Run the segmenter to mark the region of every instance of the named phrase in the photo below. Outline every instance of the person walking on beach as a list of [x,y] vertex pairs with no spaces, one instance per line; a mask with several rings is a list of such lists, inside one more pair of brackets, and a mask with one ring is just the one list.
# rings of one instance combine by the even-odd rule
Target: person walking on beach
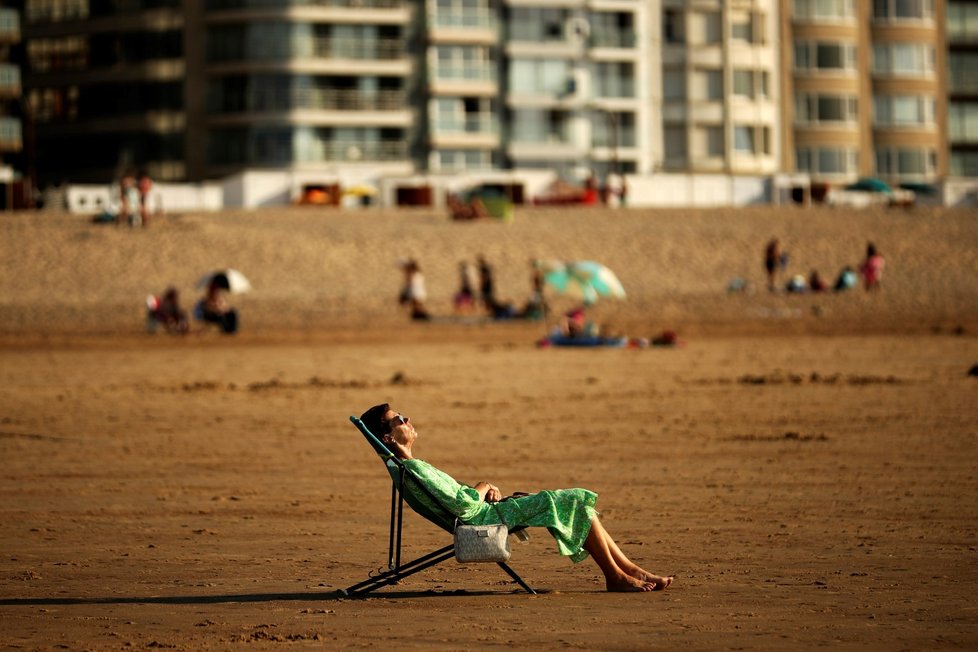
[[655,574],[643,569],[627,557],[601,523],[594,507],[598,497],[596,493],[582,488],[551,490],[505,498],[496,485],[483,481],[471,486],[462,484],[430,464],[414,457],[412,449],[419,435],[410,420],[384,403],[370,408],[360,418],[370,432],[378,436],[389,449],[441,504],[459,518],[476,525],[505,524],[510,528],[522,526],[546,527],[555,540],[559,552],[576,564],[591,555],[603,574],[608,592],[644,592],[664,590],[672,584],[674,577]]
[[775,291],[777,286],[777,277],[778,269],[783,265],[783,254],[781,249],[779,240],[775,237],[766,245],[764,257],[764,265],[768,279],[768,287],[769,291]]
[[864,286],[867,291],[876,291],[879,289],[885,262],[884,258],[878,251],[874,244],[871,241],[867,246],[866,257],[860,268],[862,274],[864,279]]
[[422,321],[430,320],[430,316],[425,308],[424,304],[427,299],[427,293],[425,280],[418,262],[413,259],[407,259],[401,263],[404,274],[404,285],[399,297],[400,303],[409,307],[411,319]]
[[495,315],[497,311],[497,303],[494,292],[494,280],[492,268],[484,256],[480,254],[477,259],[480,287],[480,298],[484,306],[490,315]]

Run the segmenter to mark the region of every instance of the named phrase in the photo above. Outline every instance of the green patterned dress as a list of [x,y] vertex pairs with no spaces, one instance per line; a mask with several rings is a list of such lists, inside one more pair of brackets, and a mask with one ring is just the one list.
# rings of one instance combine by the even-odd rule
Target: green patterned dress
[[[584,488],[547,490],[526,496],[506,500],[493,505],[482,500],[474,488],[461,484],[450,476],[422,460],[412,459],[401,461],[437,499],[439,503],[465,522],[478,525],[499,524],[501,518],[508,527],[523,526],[546,527],[556,541],[559,552],[576,563],[586,558],[589,554],[582,548],[596,511],[597,494]],[[435,511],[441,511],[431,507],[431,499],[419,490],[413,490],[413,497]],[[412,483],[406,483],[409,491]]]

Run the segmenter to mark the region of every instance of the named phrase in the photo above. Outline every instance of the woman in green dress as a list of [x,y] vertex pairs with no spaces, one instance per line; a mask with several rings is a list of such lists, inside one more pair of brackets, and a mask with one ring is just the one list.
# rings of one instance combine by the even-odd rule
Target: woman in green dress
[[[559,552],[576,563],[590,555],[603,572],[608,591],[650,591],[666,589],[674,579],[650,573],[628,559],[602,525],[594,508],[598,495],[586,489],[547,490],[528,495],[505,499],[497,486],[482,481],[471,487],[459,483],[450,476],[427,463],[413,457],[412,449],[418,435],[410,420],[391,409],[387,403],[372,407],[360,417],[369,431],[381,438],[384,443],[423,484],[439,503],[465,522],[480,525],[504,522],[511,528],[517,526],[531,526],[546,527],[556,541]],[[431,499],[420,493],[416,497],[423,502]]]

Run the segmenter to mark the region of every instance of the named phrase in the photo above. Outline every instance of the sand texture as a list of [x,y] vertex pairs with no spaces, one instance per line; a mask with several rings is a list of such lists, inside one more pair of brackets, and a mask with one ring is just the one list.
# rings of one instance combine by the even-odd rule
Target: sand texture
[[[978,644],[978,611],[972,598],[978,577],[978,378],[967,374],[978,358],[978,217],[972,212],[917,209],[860,212],[790,209],[683,211],[518,210],[515,223],[458,224],[425,210],[342,213],[306,210],[171,216],[140,231],[89,224],[78,216],[14,214],[0,220],[0,647],[15,649],[229,648],[582,649],[974,649]],[[421,434],[415,453],[466,482],[491,481],[505,492],[580,486],[598,491],[602,520],[625,552],[648,569],[678,577],[668,591],[638,595],[607,594],[596,566],[561,559],[544,529],[514,547],[512,565],[540,594],[521,594],[498,567],[444,563],[360,600],[338,593],[387,563],[390,482],[380,462],[346,418],[384,400],[412,418]],[[632,337],[676,329],[686,346],[637,349],[537,348],[543,322],[484,322],[451,314],[457,263],[483,252],[496,266],[499,294],[521,304],[529,292],[530,258],[597,259],[617,271],[629,299],[600,302],[590,315]],[[144,296],[175,284],[189,306],[202,273],[226,265],[245,272],[255,291],[232,299],[242,314],[243,331],[231,338],[206,330],[183,336],[144,333]],[[881,292],[791,296],[764,289],[762,247],[773,236],[781,237],[795,273],[817,268],[832,279],[843,264],[858,264],[867,241],[875,241],[888,261]],[[434,323],[410,323],[397,303],[399,256],[416,256],[427,278]],[[410,513],[403,533],[406,558],[447,543],[446,534]],[[727,294],[733,276],[749,280],[756,292]],[[573,305],[569,299],[550,297],[555,311]]]

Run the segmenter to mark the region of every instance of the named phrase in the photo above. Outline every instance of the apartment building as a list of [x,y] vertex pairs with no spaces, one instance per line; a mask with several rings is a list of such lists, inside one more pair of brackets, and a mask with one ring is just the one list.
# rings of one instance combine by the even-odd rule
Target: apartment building
[[948,176],[957,178],[964,177],[978,177],[978,0],[948,0],[946,27],[948,51],[948,133],[949,154]]
[[11,208],[16,203],[21,203],[22,197],[14,199],[14,183],[21,178],[25,166],[22,154],[24,149],[21,103],[22,92],[20,59],[21,55],[21,38],[19,3],[0,3],[0,191],[0,208]]
[[[334,183],[339,177],[430,176],[549,170],[575,182],[616,172],[649,178],[661,173],[765,177],[782,172],[803,172],[816,181],[839,183],[870,175],[896,182],[932,183],[948,173],[971,174],[978,160],[971,126],[976,84],[971,82],[974,2],[951,2],[960,19],[950,28],[951,53],[945,47],[945,0],[369,0],[27,0],[25,12],[29,101],[35,126],[39,182],[107,181],[126,167],[140,167],[159,180],[212,180],[247,170],[283,170]],[[952,105],[948,106],[947,56],[951,57]],[[947,142],[949,116],[954,142],[949,160]]]
[[656,14],[661,16],[661,128],[662,132],[661,169],[671,172],[723,174],[772,174],[779,170],[782,149],[780,123],[780,85],[778,47],[779,6],[776,0],[699,0],[693,1],[663,0]]
[[782,0],[782,48],[784,99],[781,110],[784,147],[783,169],[809,174],[815,182],[842,183],[863,176],[878,177],[893,183],[928,184],[943,176],[947,167],[945,65],[942,0]]

